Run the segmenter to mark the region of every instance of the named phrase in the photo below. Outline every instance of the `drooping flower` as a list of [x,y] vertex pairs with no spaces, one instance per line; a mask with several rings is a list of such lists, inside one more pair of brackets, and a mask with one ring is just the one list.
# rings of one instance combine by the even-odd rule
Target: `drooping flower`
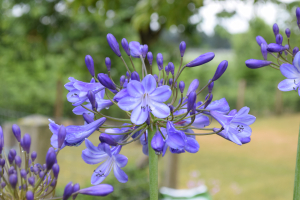
[[118,105],[122,110],[128,111],[133,110],[131,116],[131,121],[135,124],[139,125],[144,123],[147,120],[149,111],[156,117],[160,118],[164,118],[170,115],[170,110],[168,106],[163,103],[169,99],[171,95],[171,91],[170,87],[166,85],[156,88],[156,82],[154,77],[149,74],[140,82],[133,80],[128,83],[127,88],[128,96],[126,96],[120,100],[119,99]]
[[119,154],[120,150],[121,150],[121,146],[118,146],[110,148],[108,144],[104,143],[100,143],[97,147],[92,144],[88,139],[85,139],[85,142],[87,149],[83,150],[82,153],[82,159],[88,164],[97,164],[102,162],[102,164],[98,166],[96,170],[95,169],[91,179],[91,183],[94,185],[100,184],[109,174],[112,169],[113,169],[115,177],[116,177],[119,182],[124,183],[128,181],[128,177],[125,172],[121,169],[127,165],[128,160],[126,156]]
[[232,110],[228,115],[225,115],[216,111],[210,111],[211,116],[213,116],[222,126],[224,130],[223,130],[218,134],[221,136],[239,145],[243,144],[244,140],[250,137],[252,132],[251,128],[248,126],[255,122],[256,118],[255,116],[251,115],[248,114],[250,110],[248,107],[244,107],[237,112],[236,110]]

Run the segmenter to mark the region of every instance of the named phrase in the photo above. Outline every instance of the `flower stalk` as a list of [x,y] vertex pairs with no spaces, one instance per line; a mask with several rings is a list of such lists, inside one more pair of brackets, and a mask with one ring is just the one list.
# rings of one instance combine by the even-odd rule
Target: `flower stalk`
[[295,171],[294,188],[294,192],[293,199],[295,200],[299,200],[300,198],[300,127],[299,129],[298,144],[297,151],[296,164]]
[[148,129],[148,140],[149,158],[149,188],[150,200],[158,200],[158,156],[151,146],[151,141],[156,131],[155,130],[155,129],[152,130]]

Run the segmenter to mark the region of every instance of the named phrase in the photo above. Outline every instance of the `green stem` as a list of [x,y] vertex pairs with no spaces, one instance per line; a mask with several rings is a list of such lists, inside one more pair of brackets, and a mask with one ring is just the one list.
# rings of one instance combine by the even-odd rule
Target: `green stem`
[[148,129],[148,141],[149,159],[149,179],[150,183],[149,184],[150,200],[158,200],[158,156],[152,148],[151,146],[151,142],[153,137],[155,133],[155,129],[153,130]]
[[294,187],[294,191],[293,200],[299,200],[300,198],[300,131],[299,129],[298,143],[297,152],[296,163],[295,174]]

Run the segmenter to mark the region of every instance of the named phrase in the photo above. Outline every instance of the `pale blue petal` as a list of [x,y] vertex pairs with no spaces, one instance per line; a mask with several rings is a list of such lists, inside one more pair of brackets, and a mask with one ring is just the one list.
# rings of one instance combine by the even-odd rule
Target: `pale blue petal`
[[128,158],[126,156],[119,154],[118,154],[114,156],[115,164],[116,162],[117,166],[121,168],[126,166],[128,162]]
[[142,80],[142,84],[146,93],[150,93],[154,91],[156,88],[156,81],[154,77],[150,74],[149,74]]
[[295,79],[286,79],[282,81],[278,84],[278,89],[282,91],[289,91],[296,90],[298,87],[299,86],[295,84]]
[[216,111],[211,111],[210,113],[212,117],[214,117],[224,128],[227,125],[229,125],[233,117],[231,116],[227,116],[223,114]]
[[235,143],[239,145],[243,145],[242,144],[238,137],[233,133],[229,132],[228,135],[228,139]]
[[133,97],[140,97],[144,94],[144,90],[143,86],[139,81],[133,80],[131,82],[130,80],[130,84],[129,82],[127,86],[127,91],[130,96]]
[[256,117],[252,115],[246,114],[248,115],[240,115],[242,116],[237,115],[234,117],[231,123],[242,123],[248,125],[250,125],[254,123],[256,119]]
[[184,149],[185,145],[186,136],[184,132],[176,129],[175,128],[173,124],[173,123],[168,121],[167,124],[167,129],[168,135],[166,141],[166,142],[171,148],[178,149]]
[[237,115],[247,115],[249,113],[250,109],[251,108],[244,106],[246,107],[241,108],[237,113]]
[[291,79],[296,79],[300,77],[300,74],[296,67],[290,64],[283,64],[280,66],[280,70],[281,72],[286,78]]
[[109,145],[105,143],[100,143],[98,146],[98,148],[100,152],[104,152],[110,157],[112,157],[112,153]]
[[128,89],[123,89],[115,95],[113,99],[113,100],[117,102],[121,100],[123,98],[130,95],[128,94],[127,90]]
[[94,146],[93,143],[86,138],[85,140],[85,144],[88,150],[93,153],[98,154],[105,154],[105,152],[103,152],[99,151],[98,147]]
[[141,104],[142,99],[139,97],[135,98],[135,97],[128,96],[123,98],[118,102],[118,105],[122,110],[129,111],[134,109]]
[[199,151],[200,146],[196,140],[190,137],[187,137],[186,139],[185,150],[190,153],[195,153]]
[[135,58],[139,58],[142,54],[140,46],[141,46],[139,42],[133,41],[129,43],[130,55]]
[[118,166],[117,164],[114,164],[114,170],[113,168],[114,174],[115,176],[118,181],[122,183],[126,183],[128,181],[128,177],[126,173],[119,167]]
[[109,158],[110,157],[106,154],[97,154],[93,153],[87,149],[84,149],[81,156],[84,161],[88,164],[97,164],[104,161],[105,160]]
[[112,168],[112,160],[111,158],[107,160],[99,166],[98,167],[94,172],[91,178],[91,184],[96,185],[100,184],[109,174]]
[[166,105],[164,103],[160,103],[152,100],[149,105],[151,109],[152,114],[156,117],[161,118],[165,118],[169,116],[170,114],[170,108]]
[[201,114],[198,115],[197,114],[195,120],[192,125],[193,126],[198,128],[202,128],[208,126],[211,122],[209,117]]
[[[78,115],[82,115],[83,113],[87,113],[87,114],[91,113],[91,112],[87,110],[80,105],[81,106],[77,106],[72,110],[74,114]],[[84,106],[89,109],[92,110],[92,106],[89,102],[89,104],[85,104]]]
[[297,52],[293,60],[293,64],[297,69],[300,73],[300,52]]
[[172,92],[169,86],[167,85],[163,85],[165,86],[161,86],[157,88],[151,93],[150,93],[149,97],[150,95],[151,100],[153,100],[157,102],[164,102],[168,100],[172,94]]
[[143,124],[147,119],[148,117],[148,109],[146,108],[141,108],[141,105],[139,105],[132,111],[131,115],[131,119],[132,123],[133,123],[137,125]]
[[223,99],[213,101],[205,108],[212,111],[217,111],[224,114],[228,113],[230,109],[229,105],[225,98],[221,98]]

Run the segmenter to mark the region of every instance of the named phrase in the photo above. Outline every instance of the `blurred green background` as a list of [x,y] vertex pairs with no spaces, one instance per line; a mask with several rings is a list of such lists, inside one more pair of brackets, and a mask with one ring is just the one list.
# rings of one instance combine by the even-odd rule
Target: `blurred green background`
[[[124,37],[129,41],[135,40],[148,45],[154,56],[159,52],[164,55],[165,65],[172,60],[177,68],[180,60],[179,43],[184,40],[187,44],[187,50],[184,59],[185,64],[205,52],[213,51],[216,55],[213,61],[202,66],[186,69],[180,78],[188,85],[193,79],[198,78],[201,86],[205,85],[213,75],[218,64],[225,59],[229,61],[229,66],[225,74],[215,83],[214,92],[214,99],[226,98],[232,108],[239,108],[245,105],[251,108],[251,113],[270,124],[274,123],[271,119],[278,117],[283,120],[297,118],[300,110],[300,100],[298,95],[293,92],[283,93],[277,90],[277,84],[285,78],[277,71],[267,67],[255,70],[248,69],[245,65],[245,60],[252,58],[261,59],[260,49],[255,40],[256,35],[262,35],[268,43],[275,41],[269,18],[263,16],[274,15],[273,22],[278,22],[281,34],[284,35],[284,45],[287,41],[284,32],[285,28],[290,27],[292,33],[291,40],[292,48],[300,43],[299,30],[296,24],[295,10],[300,3],[296,1],[257,1],[208,1],[196,0],[192,1],[164,0],[128,0],[124,1],[98,0],[68,0],[64,1],[50,0],[0,0],[0,123],[31,114],[40,114],[53,117],[57,119],[77,118],[72,112],[73,106],[65,99],[67,92],[62,86],[68,82],[68,77],[73,77],[79,80],[90,81],[90,75],[85,66],[84,57],[88,54],[94,58],[96,73],[105,72],[104,58],[109,56],[112,60],[112,75],[117,83],[120,76],[126,72],[122,63],[109,47],[106,40],[106,34],[112,32],[119,42]],[[214,23],[210,23],[205,16],[209,7],[219,4],[214,13]],[[241,31],[232,31],[232,26],[241,26],[232,19],[242,18],[248,27]],[[238,5],[252,13],[249,18],[241,16],[242,11]],[[104,111],[114,116],[120,116],[119,112],[114,108]],[[217,157],[213,165],[223,164],[229,160],[224,158],[221,164]],[[141,174],[147,175],[146,171],[135,174],[133,169],[132,177],[137,177]],[[214,172],[208,170],[204,175],[209,179]],[[215,199],[235,199],[231,196],[223,198],[221,194]],[[123,56],[129,65],[129,59],[121,48]],[[242,192],[236,199],[246,199]],[[158,72],[156,64],[154,64],[153,71]],[[136,66],[140,65],[139,60],[134,60]],[[82,182],[89,184],[89,177]],[[272,196],[268,196],[274,199],[286,199]],[[70,153],[75,156],[79,159],[80,150],[77,155]],[[211,31],[206,31],[207,23]],[[187,185],[179,183],[181,188]],[[227,192],[221,189],[220,194]],[[201,159],[202,154],[196,157]],[[279,129],[288,124],[283,124]]]

